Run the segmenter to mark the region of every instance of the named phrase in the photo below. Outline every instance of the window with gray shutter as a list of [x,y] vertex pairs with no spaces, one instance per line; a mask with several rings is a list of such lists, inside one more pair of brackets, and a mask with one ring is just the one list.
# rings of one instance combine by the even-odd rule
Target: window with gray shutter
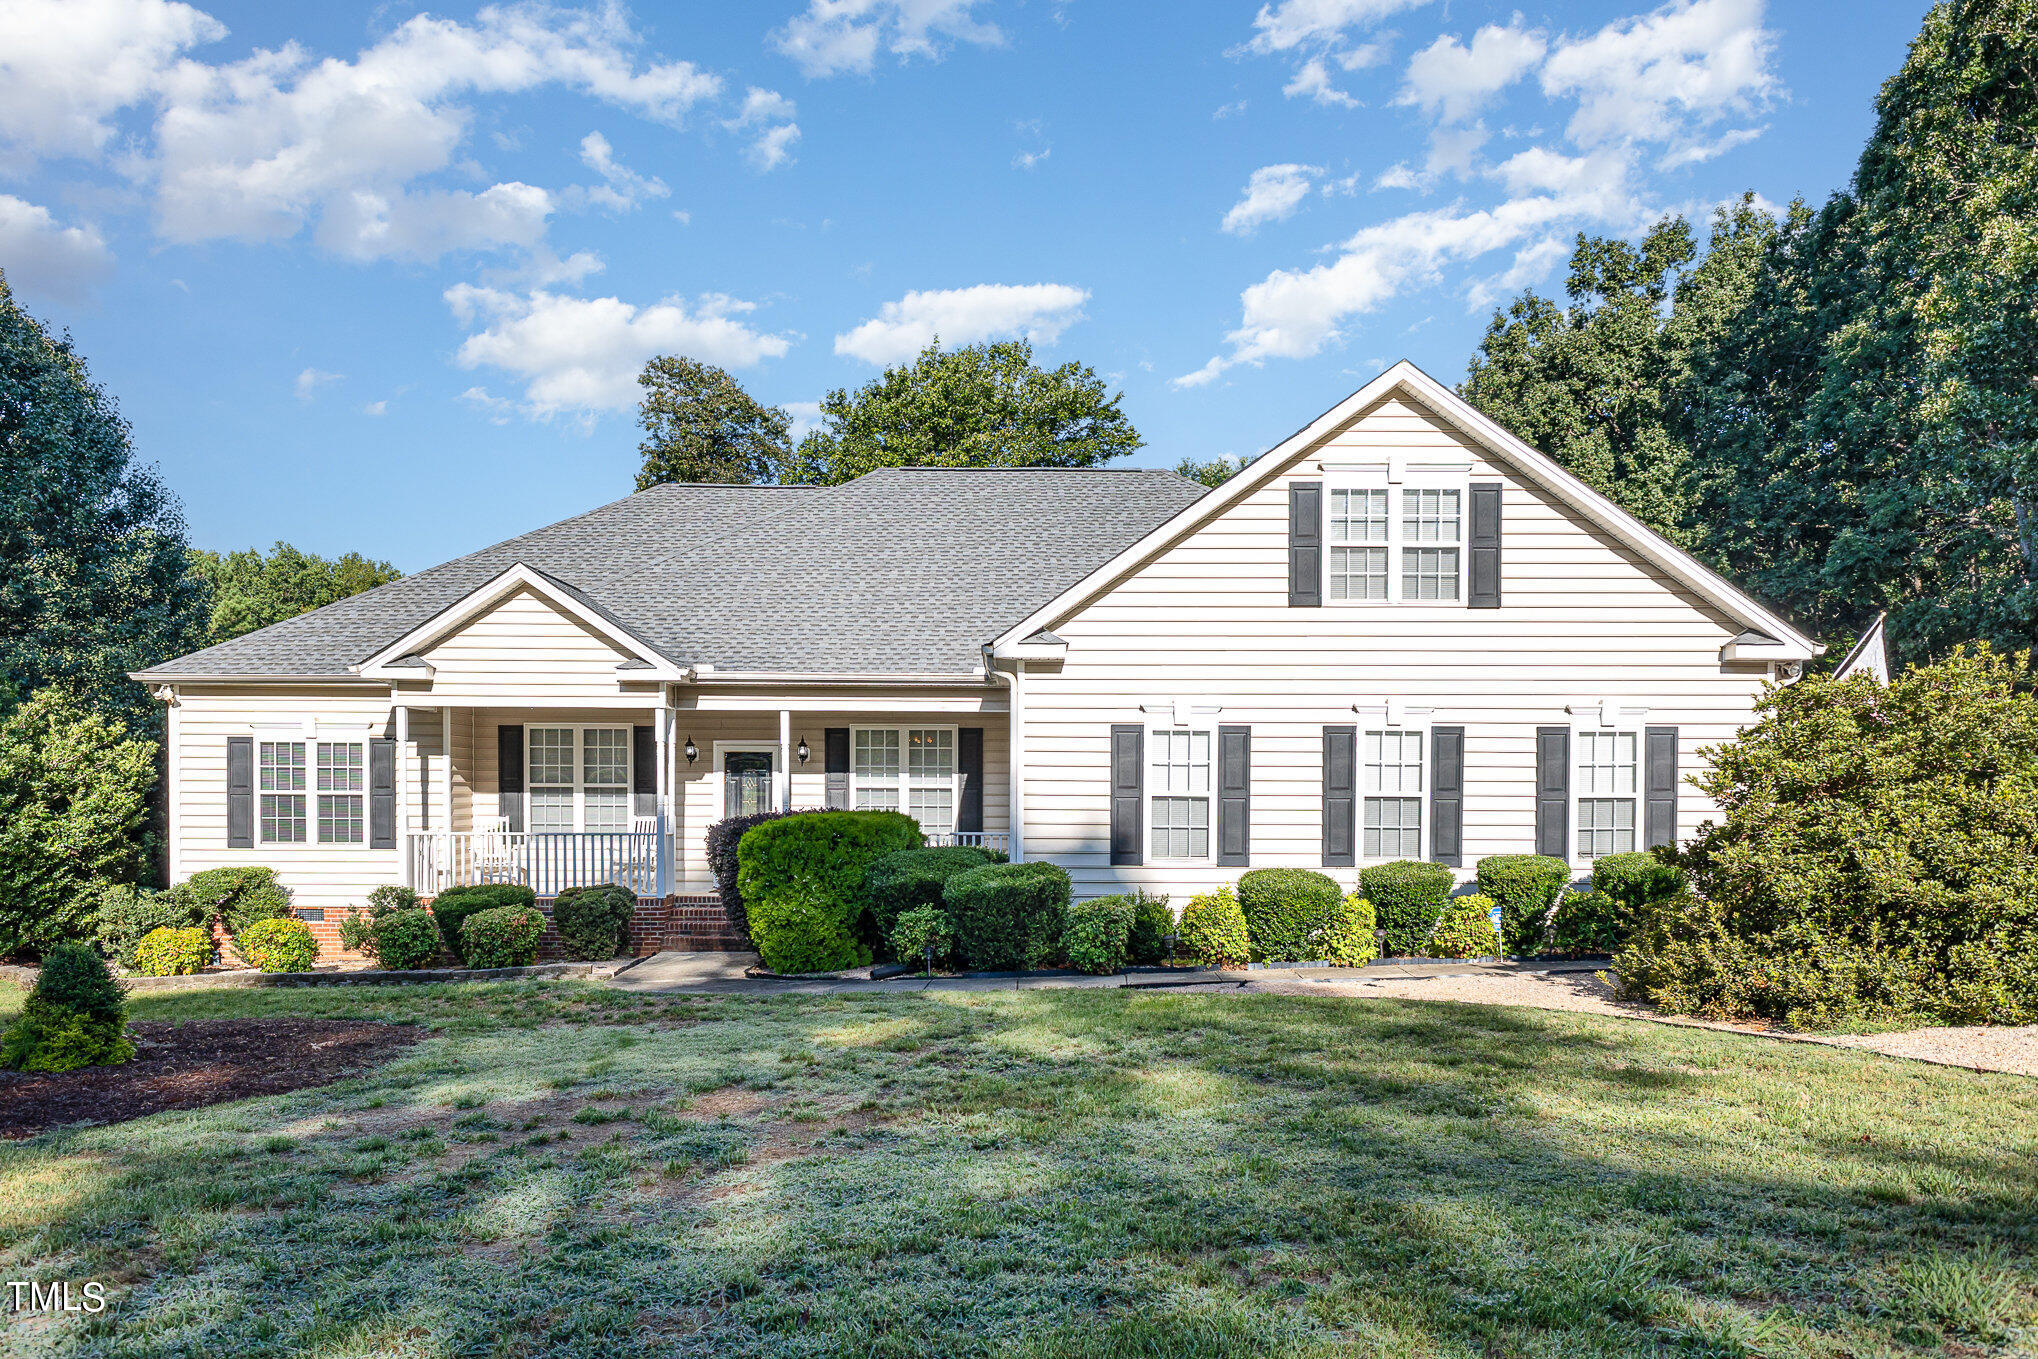
[[1468,606],[1474,608],[1500,608],[1501,602],[1502,486],[1498,483],[1477,483],[1470,486]]
[[369,848],[374,849],[396,849],[396,741],[386,738],[374,738],[368,742],[368,794]]
[[958,832],[974,833],[983,831],[984,757],[984,730],[980,727],[964,727],[958,729],[957,770],[961,779],[956,828]]
[[227,832],[229,848],[252,848],[254,841],[254,757],[252,737],[232,737],[227,740]]
[[1570,745],[1571,733],[1567,726],[1537,728],[1536,789],[1536,853],[1569,861],[1571,857],[1569,846]]
[[1454,867],[1462,863],[1462,829],[1464,728],[1460,726],[1438,726],[1431,729],[1431,766],[1432,861]]
[[498,814],[505,818],[507,829],[518,833],[525,828],[524,808],[525,766],[524,729],[522,725],[505,725],[497,727],[498,757]]
[[849,728],[830,728],[824,730],[824,807],[833,810],[847,810],[850,806],[851,733]]
[[1143,724],[1115,724],[1111,727],[1110,766],[1111,789],[1110,860],[1111,865],[1137,865],[1143,863],[1143,807],[1144,729]]
[[1241,725],[1218,727],[1218,838],[1216,862],[1219,866],[1246,866],[1250,860],[1250,727]]
[[1322,557],[1323,545],[1322,485],[1318,482],[1296,482],[1289,485],[1289,606],[1294,607],[1316,607],[1322,604]]
[[1645,848],[1674,845],[1676,837],[1678,780],[1678,729],[1674,727],[1647,727],[1645,734]]
[[1356,864],[1357,732],[1356,726],[1325,726],[1322,731],[1322,864],[1327,867],[1350,867]]

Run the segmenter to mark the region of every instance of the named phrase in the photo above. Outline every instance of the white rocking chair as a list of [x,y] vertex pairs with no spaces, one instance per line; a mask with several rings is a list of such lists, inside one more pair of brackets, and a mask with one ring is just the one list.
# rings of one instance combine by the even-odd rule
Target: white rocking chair
[[485,881],[504,881],[520,867],[520,859],[517,833],[512,832],[508,816],[476,818],[472,844],[476,870]]

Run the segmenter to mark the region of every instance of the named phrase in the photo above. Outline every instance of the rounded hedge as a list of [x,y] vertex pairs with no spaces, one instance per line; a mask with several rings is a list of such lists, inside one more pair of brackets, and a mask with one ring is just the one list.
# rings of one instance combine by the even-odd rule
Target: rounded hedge
[[529,966],[535,962],[546,925],[546,917],[532,905],[505,905],[482,910],[467,916],[461,927],[462,952],[468,966],[474,968],[500,968]]
[[1550,909],[1571,877],[1570,867],[1563,859],[1540,855],[1492,855],[1478,861],[1475,870],[1479,892],[1501,905],[1501,932],[1506,953],[1524,956],[1539,952],[1550,927]]
[[30,996],[95,1019],[124,1022],[126,1013],[126,991],[99,956],[84,945],[67,944],[54,947],[44,957]]
[[1455,885],[1454,875],[1447,866],[1422,861],[1400,860],[1364,869],[1360,875],[1360,893],[1373,904],[1380,927],[1384,932],[1383,949],[1388,956],[1405,957],[1421,955]]
[[553,902],[551,918],[567,957],[577,961],[599,961],[614,958],[625,949],[637,903],[636,895],[627,888],[611,883],[569,889],[560,893]]
[[870,863],[891,853],[921,847],[922,833],[914,819],[894,811],[836,811],[786,816],[750,828],[738,842],[738,881],[753,940],[767,966],[776,972],[791,974],[840,970],[869,963],[874,953],[865,935],[868,912],[863,883]]
[[1319,872],[1293,868],[1250,869],[1238,879],[1236,894],[1246,921],[1253,961],[1296,961],[1314,957],[1310,938],[1337,906],[1344,895],[1334,880]]
[[1126,962],[1128,937],[1133,920],[1134,904],[1128,896],[1112,895],[1076,902],[1068,908],[1063,936],[1063,951],[1071,968],[1095,975],[1112,975],[1122,970]]
[[888,942],[896,921],[907,911],[923,906],[941,906],[946,882],[961,872],[1002,860],[1003,856],[977,847],[957,846],[908,849],[888,854],[871,861],[865,872],[864,893],[875,933]]
[[954,926],[946,911],[939,906],[921,905],[902,912],[894,923],[889,941],[895,958],[902,962],[924,962],[928,948],[932,947],[932,961],[938,963],[946,959],[953,947]]
[[1227,884],[1214,891],[1192,897],[1183,913],[1180,926],[1180,941],[1191,954],[1208,964],[1221,967],[1243,966],[1249,959],[1250,947],[1247,925],[1234,888]]
[[1592,889],[1605,895],[1624,910],[1632,912],[1654,902],[1674,896],[1686,889],[1683,872],[1654,852],[1637,852],[1604,856],[1593,862]]
[[1594,891],[1566,893],[1557,906],[1551,930],[1550,947],[1556,952],[1570,954],[1612,954],[1625,940],[1632,914],[1604,892]]
[[1492,922],[1491,913],[1495,903],[1483,894],[1470,894],[1449,898],[1430,936],[1429,951],[1432,956],[1444,958],[1488,958],[1500,955],[1501,939]]
[[710,871],[716,881],[718,897],[726,918],[737,931],[746,937],[750,936],[747,910],[739,883],[739,846],[743,835],[756,826],[789,816],[815,814],[826,809],[809,808],[790,811],[774,810],[725,818],[709,825],[704,835],[704,854]]
[[108,886],[102,893],[95,921],[96,936],[101,953],[131,970],[135,967],[135,948],[143,937],[158,928],[186,928],[199,924],[198,917],[187,904],[177,900],[172,894],[127,884]]
[[263,866],[234,866],[202,871],[172,889],[173,896],[201,924],[219,921],[230,936],[236,936],[257,920],[290,916],[291,892],[278,881],[274,868]]
[[391,884],[386,884],[372,889],[367,898],[368,914],[378,917],[398,910],[419,909],[424,905],[424,901],[416,891],[406,886]]
[[1127,943],[1128,960],[1133,964],[1148,966],[1162,963],[1167,957],[1169,936],[1176,931],[1176,919],[1166,894],[1155,894],[1142,889],[1136,889],[1131,895],[1133,915]]
[[146,976],[190,975],[198,972],[211,960],[214,951],[208,932],[198,927],[174,928],[163,927],[152,931],[141,939],[135,949],[135,971]]
[[1323,959],[1334,966],[1363,966],[1379,956],[1375,908],[1370,901],[1354,892],[1343,897],[1323,923],[1316,947]]
[[1017,971],[1035,969],[1053,960],[1061,945],[1072,888],[1068,873],[1056,865],[1042,862],[987,864],[951,877],[944,890],[944,904],[956,927],[957,949],[969,967],[979,971]]
[[513,884],[481,884],[449,888],[437,894],[430,902],[430,911],[447,951],[462,963],[473,966],[466,958],[463,931],[465,921],[478,912],[505,907],[535,907],[536,894],[531,887]]
[[264,973],[304,972],[313,969],[319,953],[318,945],[308,925],[297,919],[273,918],[255,922],[234,939],[234,948],[243,960]]
[[401,971],[418,969],[437,958],[443,943],[439,928],[430,912],[420,909],[391,911],[371,921],[363,946],[384,969]]
[[56,1072],[125,1062],[134,1055],[135,1047],[125,1036],[126,1011],[124,990],[95,951],[81,944],[57,945],[44,956],[38,979],[14,1024],[0,1038],[0,1066],[11,1070]]

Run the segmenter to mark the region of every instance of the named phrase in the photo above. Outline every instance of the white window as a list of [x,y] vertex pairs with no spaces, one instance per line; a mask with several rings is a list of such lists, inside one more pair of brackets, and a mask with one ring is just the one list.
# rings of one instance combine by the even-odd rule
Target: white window
[[1638,768],[1638,735],[1635,731],[1591,730],[1575,732],[1578,798],[1578,857],[1590,860],[1610,854],[1632,852],[1636,846]]
[[260,740],[257,744],[258,833],[264,844],[307,844],[356,845],[366,843],[365,774],[365,747],[361,742],[281,741]]
[[902,810],[915,819],[928,836],[946,836],[954,832],[960,787],[957,775],[956,730],[951,727],[922,728],[857,728],[852,730],[851,805],[857,809]]
[[259,742],[259,779],[261,838],[264,843],[303,843],[307,837],[306,796],[306,777],[303,742]]
[[1326,590],[1330,602],[1456,603],[1462,601],[1463,556],[1467,491],[1463,485],[1330,487],[1327,521]]
[[1366,731],[1362,759],[1364,767],[1364,799],[1361,856],[1368,859],[1421,858],[1424,791],[1423,754],[1426,734],[1420,730]]
[[626,727],[531,726],[526,728],[527,824],[532,833],[627,832],[631,829],[631,774],[632,730]]
[[321,844],[362,844],[365,839],[365,791],[364,748],[360,743],[318,742],[317,747],[317,832]]
[[1207,860],[1210,855],[1212,760],[1212,737],[1210,731],[1170,726],[1149,731],[1148,815],[1150,830],[1150,857],[1155,860]]

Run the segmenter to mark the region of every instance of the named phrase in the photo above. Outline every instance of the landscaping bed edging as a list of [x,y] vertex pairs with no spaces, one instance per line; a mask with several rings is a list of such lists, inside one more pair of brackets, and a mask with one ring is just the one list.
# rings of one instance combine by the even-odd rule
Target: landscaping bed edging
[[[526,979],[608,978],[639,964],[643,957],[595,962],[560,962],[490,969],[443,968],[439,969],[326,971],[320,972],[274,973],[243,970],[161,977],[126,976],[120,979],[129,990],[166,990],[217,987],[246,988],[393,985]],[[25,987],[33,987],[37,969],[10,965],[0,971],[0,976]]]

